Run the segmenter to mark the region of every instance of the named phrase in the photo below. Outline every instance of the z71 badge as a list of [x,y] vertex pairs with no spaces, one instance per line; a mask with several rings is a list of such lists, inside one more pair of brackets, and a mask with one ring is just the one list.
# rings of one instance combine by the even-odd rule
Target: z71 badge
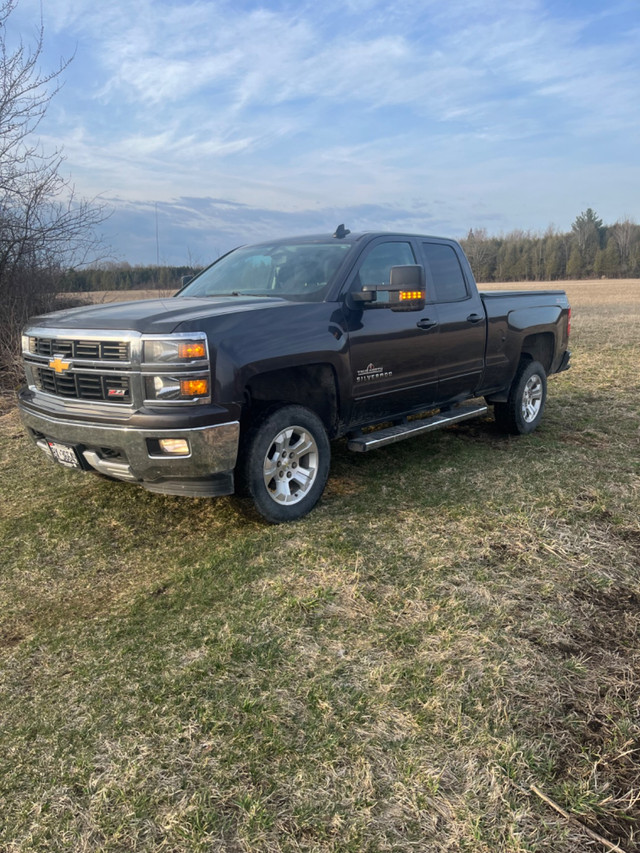
[[361,382],[370,381],[389,377],[393,375],[393,371],[387,371],[382,367],[376,367],[372,362],[363,370],[357,371],[357,376],[356,381]]

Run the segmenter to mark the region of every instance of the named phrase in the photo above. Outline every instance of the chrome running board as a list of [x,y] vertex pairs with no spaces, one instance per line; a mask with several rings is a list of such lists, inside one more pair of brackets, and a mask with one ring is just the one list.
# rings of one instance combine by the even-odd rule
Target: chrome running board
[[347,446],[349,450],[356,452],[365,452],[398,442],[407,438],[431,431],[462,421],[483,415],[489,410],[485,404],[473,404],[471,405],[463,405],[447,411],[439,413],[425,419],[412,421],[349,438]]

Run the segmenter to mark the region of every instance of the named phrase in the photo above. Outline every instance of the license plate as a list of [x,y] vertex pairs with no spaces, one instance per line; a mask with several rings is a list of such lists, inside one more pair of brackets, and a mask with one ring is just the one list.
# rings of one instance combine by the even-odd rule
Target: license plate
[[74,448],[57,442],[47,441],[53,459],[63,466],[78,468],[80,467],[79,459]]

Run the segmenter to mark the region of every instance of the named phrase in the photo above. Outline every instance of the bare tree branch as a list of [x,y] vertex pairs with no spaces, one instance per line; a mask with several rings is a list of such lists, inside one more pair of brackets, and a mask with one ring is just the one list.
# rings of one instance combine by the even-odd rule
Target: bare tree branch
[[[56,69],[48,73],[39,71],[44,41],[44,29],[41,21],[33,46],[29,47],[21,43],[12,50],[7,44],[6,25],[19,0],[1,0],[0,5],[0,322],[2,326],[2,341],[13,344],[18,337],[19,328],[29,315],[52,307],[62,272],[97,259],[102,252],[94,230],[106,217],[106,207],[98,200],[77,200],[73,185],[59,173],[64,160],[61,149],[45,152],[36,134],[50,104],[62,85],[62,75],[71,60],[62,60]],[[0,370],[15,362],[14,355],[3,342],[0,346]]]

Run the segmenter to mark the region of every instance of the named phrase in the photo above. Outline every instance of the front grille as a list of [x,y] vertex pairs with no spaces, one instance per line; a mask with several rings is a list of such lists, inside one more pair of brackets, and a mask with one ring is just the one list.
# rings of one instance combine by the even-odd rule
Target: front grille
[[30,337],[30,353],[50,358],[59,355],[65,358],[126,362],[130,361],[130,346],[128,341],[108,340],[78,340],[58,338],[38,337]]
[[36,388],[43,392],[70,399],[76,399],[116,403],[131,403],[130,376],[119,374],[105,375],[96,373],[80,372],[73,371],[60,374],[51,369],[43,367],[33,367]]

